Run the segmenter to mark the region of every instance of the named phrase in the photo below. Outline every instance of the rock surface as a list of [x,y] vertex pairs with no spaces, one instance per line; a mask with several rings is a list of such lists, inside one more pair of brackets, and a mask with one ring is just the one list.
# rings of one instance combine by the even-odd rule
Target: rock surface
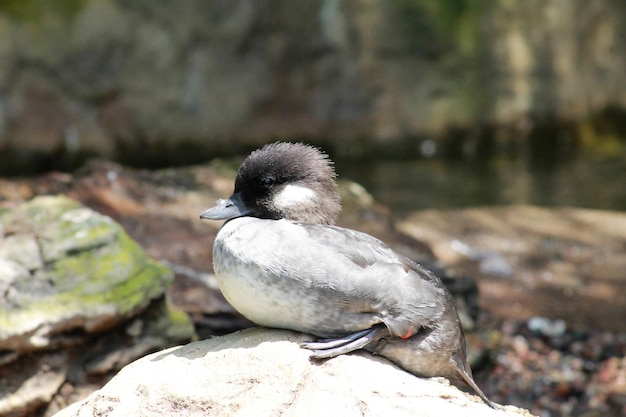
[[22,204],[4,203],[0,209],[0,415],[27,415],[46,405],[64,383],[82,383],[88,376],[106,374],[144,354],[191,338],[194,333],[189,317],[165,304],[164,295],[173,277],[172,272],[163,265],[147,257],[143,250],[110,218],[85,207],[67,197],[40,196]]
[[126,367],[104,387],[81,402],[74,404],[58,413],[55,417],[90,417],[98,415],[133,417],[220,415],[225,416],[381,416],[431,416],[452,415],[475,416],[531,416],[528,412],[508,405],[505,411],[491,409],[478,399],[462,392],[440,379],[427,380],[418,378],[397,368],[385,360],[363,353],[345,355],[318,363],[309,361],[309,352],[298,347],[298,342],[311,339],[305,335],[285,331],[255,328],[232,334],[165,350],[145,357]]
[[153,299],[162,295],[172,278],[171,271],[147,257],[144,253],[114,221],[64,197],[44,197],[36,198],[13,209],[0,211],[0,222],[3,228],[3,235],[0,241],[0,275],[2,279],[0,317],[0,348],[3,352],[20,353],[38,349],[53,348],[61,344],[74,333],[94,333],[113,326],[145,308]]
[[503,318],[527,319],[539,316],[562,320],[572,327],[626,332],[626,323],[616,317],[626,317],[626,254],[624,250],[626,239],[626,214],[622,213],[570,208],[545,208],[526,206],[490,207],[444,211],[429,210],[415,213],[397,223],[398,228],[412,237],[429,243],[437,256],[447,265],[463,271],[476,279],[480,288],[480,306],[495,316]]

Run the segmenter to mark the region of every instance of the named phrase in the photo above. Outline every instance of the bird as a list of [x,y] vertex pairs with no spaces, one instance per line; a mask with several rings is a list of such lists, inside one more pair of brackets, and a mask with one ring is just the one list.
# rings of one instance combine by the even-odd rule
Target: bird
[[410,373],[420,377],[442,377],[463,381],[491,408],[500,408],[487,397],[475,382],[467,359],[465,338],[453,298],[439,277],[412,260],[396,252],[379,239],[365,233],[335,225],[341,209],[334,165],[327,154],[316,147],[304,143],[274,142],[252,152],[239,167],[231,197],[217,200],[216,205],[200,213],[201,220],[226,220],[215,237],[213,249],[213,268],[221,291],[228,302],[245,317],[260,326],[292,330],[310,334],[321,339],[302,343],[301,347],[310,350],[312,360],[325,359],[363,349],[384,357]]

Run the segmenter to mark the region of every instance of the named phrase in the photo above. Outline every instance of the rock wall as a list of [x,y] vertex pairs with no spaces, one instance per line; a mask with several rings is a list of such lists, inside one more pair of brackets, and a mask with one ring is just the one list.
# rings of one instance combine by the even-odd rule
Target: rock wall
[[[0,151],[6,164],[20,164],[23,158],[40,155],[57,162],[89,153],[141,162],[179,157],[198,158],[197,151],[233,149],[233,143],[251,146],[274,138],[318,140],[339,139],[347,143],[389,143],[409,137],[436,135],[452,129],[472,129],[482,126],[508,126],[524,131],[543,118],[581,118],[608,108],[624,109],[626,100],[622,74],[626,59],[626,3],[619,0],[529,0],[524,2],[471,0],[403,0],[379,1],[363,0],[181,1],[62,0],[51,6],[43,0],[4,1],[0,7]],[[155,155],[154,144],[162,145]]]

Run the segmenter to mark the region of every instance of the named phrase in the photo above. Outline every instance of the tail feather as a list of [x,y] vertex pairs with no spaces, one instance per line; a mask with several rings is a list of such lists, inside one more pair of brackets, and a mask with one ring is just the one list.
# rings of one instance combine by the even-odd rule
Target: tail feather
[[492,408],[497,409],[502,409],[502,407],[488,399],[487,397],[479,387],[474,380],[471,369],[464,355],[460,355],[457,351],[457,354],[453,355],[451,359],[456,370],[458,374],[461,378],[486,404]]

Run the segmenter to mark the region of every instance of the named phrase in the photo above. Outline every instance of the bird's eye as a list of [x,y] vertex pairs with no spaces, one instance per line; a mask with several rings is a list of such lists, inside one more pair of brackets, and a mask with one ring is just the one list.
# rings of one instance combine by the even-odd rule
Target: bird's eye
[[274,183],[274,178],[270,177],[266,177],[261,180],[261,186],[266,189],[268,189],[272,187]]

